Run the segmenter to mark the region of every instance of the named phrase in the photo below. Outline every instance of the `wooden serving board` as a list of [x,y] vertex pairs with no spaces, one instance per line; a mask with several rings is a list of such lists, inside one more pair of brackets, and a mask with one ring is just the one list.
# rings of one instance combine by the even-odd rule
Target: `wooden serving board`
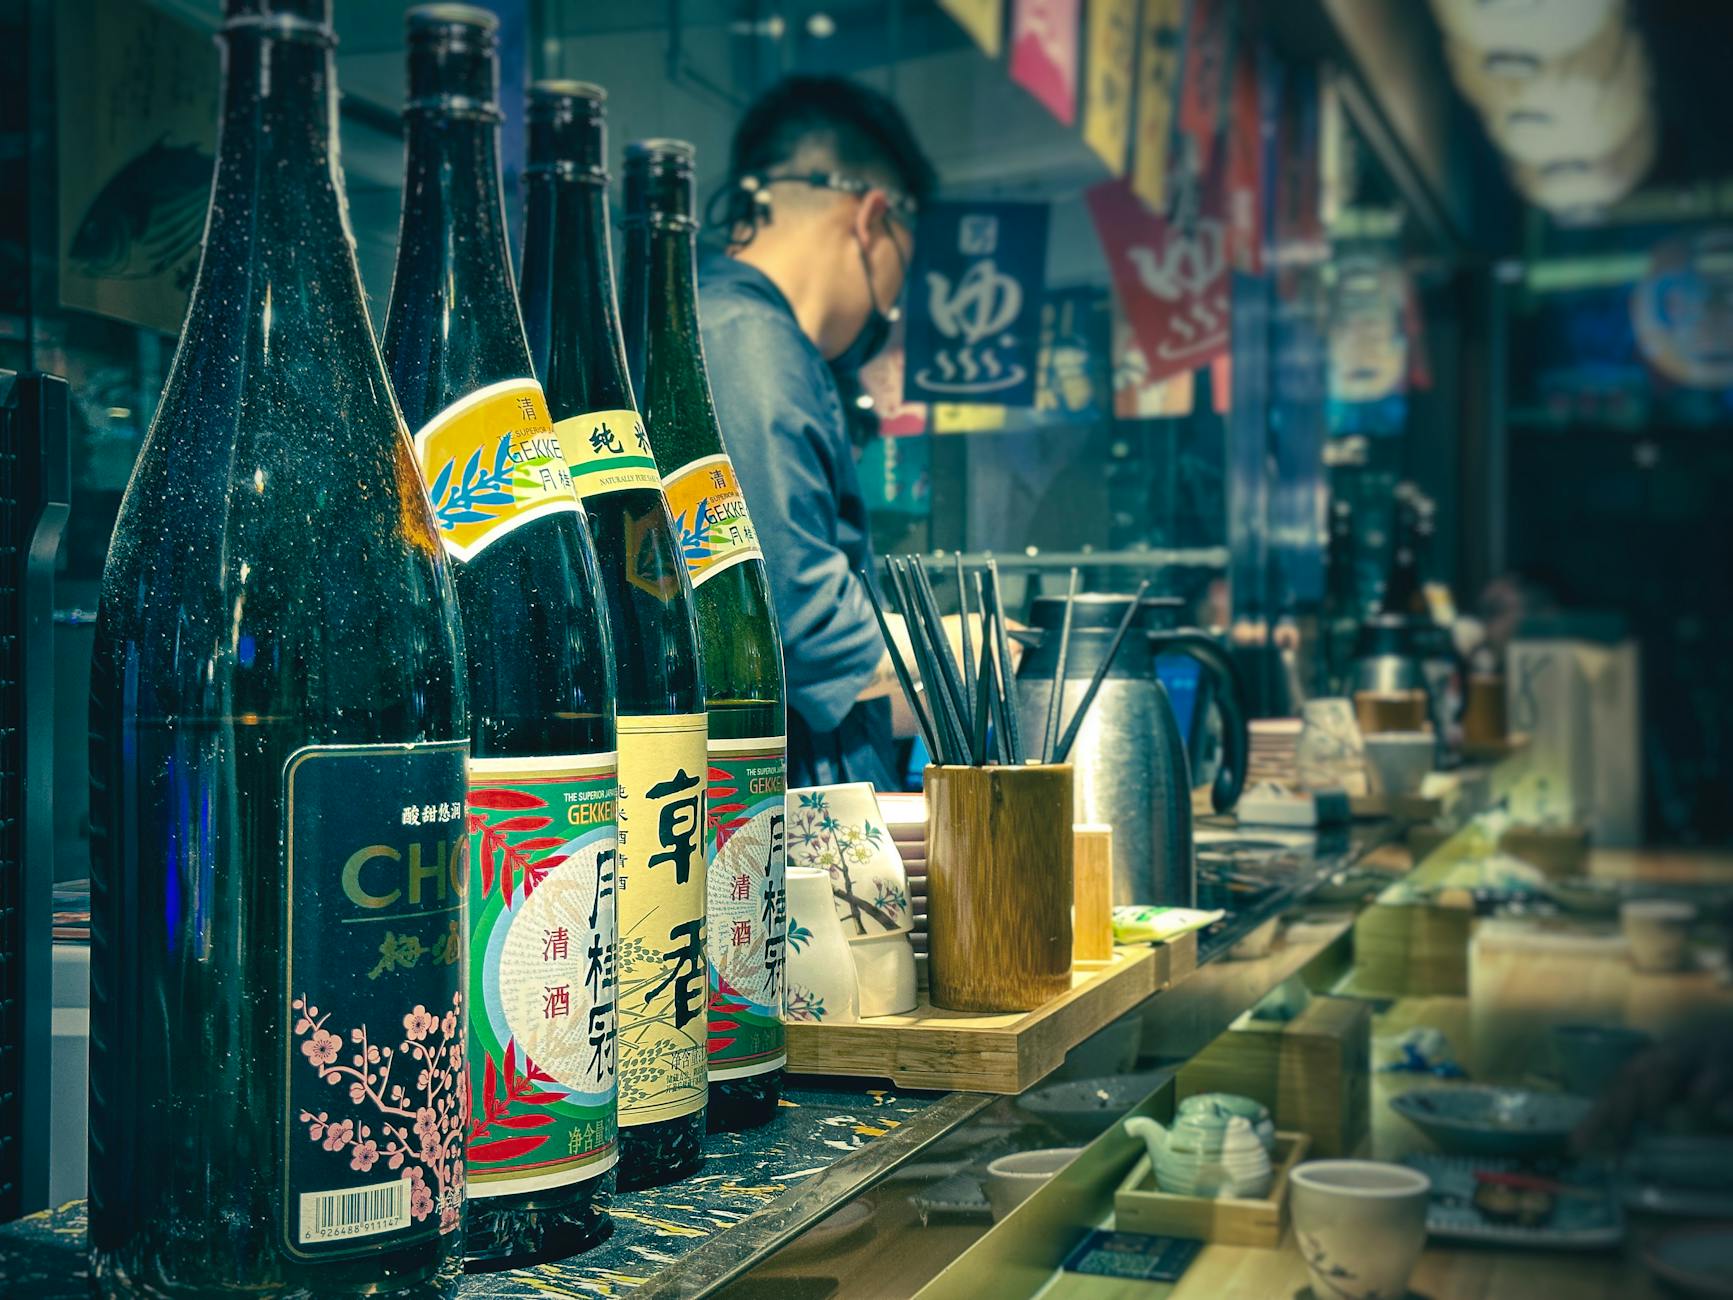
[[1074,968],[1069,991],[1030,1012],[970,1013],[933,1008],[924,989],[913,1012],[845,1024],[787,1023],[788,1070],[793,1073],[890,1079],[900,1087],[1018,1095],[1058,1067],[1072,1047],[1196,968],[1196,934],[1187,934],[1169,943],[1118,947],[1109,963]]

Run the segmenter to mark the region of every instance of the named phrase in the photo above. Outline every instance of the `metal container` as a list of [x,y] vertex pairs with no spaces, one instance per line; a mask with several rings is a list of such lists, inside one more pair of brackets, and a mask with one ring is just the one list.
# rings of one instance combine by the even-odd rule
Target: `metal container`
[[[1169,598],[1145,598],[1137,622],[1117,652],[1068,758],[1075,771],[1075,818],[1113,826],[1113,904],[1141,903],[1192,906],[1196,897],[1188,750],[1155,665],[1160,654],[1181,653],[1199,660],[1216,683],[1215,697],[1224,714],[1223,761],[1212,790],[1216,810],[1231,809],[1243,784],[1248,750],[1243,687],[1233,662],[1218,643],[1200,630],[1167,628],[1182,602]],[[1041,597],[1034,601],[1029,651],[1023,656],[1017,683],[1020,727],[1032,757],[1039,742],[1057,668],[1059,631],[1066,603],[1062,597]],[[1062,726],[1070,720],[1132,597],[1125,595],[1083,595],[1076,599],[1061,710]]]

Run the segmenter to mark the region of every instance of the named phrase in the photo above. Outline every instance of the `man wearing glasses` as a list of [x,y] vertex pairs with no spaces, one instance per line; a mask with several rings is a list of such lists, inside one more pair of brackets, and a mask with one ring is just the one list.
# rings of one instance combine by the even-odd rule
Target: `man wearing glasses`
[[784,647],[789,703],[789,782],[793,786],[864,780],[895,790],[891,702],[895,681],[867,592],[857,574],[873,565],[867,516],[848,425],[831,369],[855,371],[885,345],[913,251],[915,214],[935,188],[936,176],[897,106],[877,92],[839,77],[791,77],[750,106],[734,134],[722,218],[729,244],[727,255],[707,258],[701,274],[701,327],[716,408],[767,563]]

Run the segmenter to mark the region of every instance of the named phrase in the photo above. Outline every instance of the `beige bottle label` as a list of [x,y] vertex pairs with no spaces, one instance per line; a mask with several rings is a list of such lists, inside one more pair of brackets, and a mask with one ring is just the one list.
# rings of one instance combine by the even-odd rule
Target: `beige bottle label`
[[732,462],[726,454],[717,454],[692,461],[665,479],[663,485],[691,582],[695,589],[713,576],[747,560],[763,557]]
[[707,769],[707,715],[619,716],[618,893],[620,947],[618,1027],[619,1061],[619,1124],[624,1127],[660,1122],[696,1113],[707,1103],[707,974],[704,939],[707,881],[704,840]]
[[445,550],[458,561],[467,562],[513,530],[550,514],[580,509],[541,388],[533,378],[508,379],[477,390],[441,411],[415,434],[413,444]]
[[588,498],[605,493],[630,489],[661,489],[661,481],[649,439],[637,412],[630,410],[607,410],[566,418],[554,426],[578,496]]

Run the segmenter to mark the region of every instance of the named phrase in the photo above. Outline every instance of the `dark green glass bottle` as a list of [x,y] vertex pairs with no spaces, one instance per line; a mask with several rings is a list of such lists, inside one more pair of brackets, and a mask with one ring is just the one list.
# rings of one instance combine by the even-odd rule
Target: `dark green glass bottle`
[[465,621],[471,718],[469,1124],[466,1253],[472,1272],[560,1258],[595,1244],[610,1230],[604,1187],[617,1160],[614,953],[615,802],[617,797],[612,652],[595,552],[528,353],[514,293],[499,175],[496,20],[488,11],[460,5],[430,5],[409,10],[405,201],[385,342],[387,367],[411,427]]
[[412,450],[381,365],[354,260],[332,133],[337,118],[329,0],[229,0],[221,36],[225,65],[220,141],[202,262],[170,378],[120,509],[104,575],[91,681],[92,962],[89,1228],[95,1289],[104,1296],[455,1296],[461,1271],[463,1031],[463,893],[466,708],[456,601]]
[[707,879],[703,846],[707,724],[692,595],[650,441],[636,410],[624,366],[609,246],[603,91],[580,82],[543,82],[529,88],[528,231],[547,243],[526,257],[522,296],[530,317],[547,320],[546,391],[574,481],[591,521],[616,645],[620,771],[620,1186],[630,1189],[674,1181],[699,1167],[705,1128],[707,1003],[703,938]]
[[786,926],[785,861],[786,721],[782,654],[764,561],[714,410],[699,331],[696,279],[693,148],[685,142],[662,140],[632,144],[626,155],[626,227],[644,262],[631,291],[659,308],[646,319],[644,413],[667,473],[663,479],[695,594],[708,707],[710,781],[706,849],[711,862],[708,907],[710,1004],[709,1125],[714,1130],[755,1127],[775,1117],[786,1057],[781,1017]]

